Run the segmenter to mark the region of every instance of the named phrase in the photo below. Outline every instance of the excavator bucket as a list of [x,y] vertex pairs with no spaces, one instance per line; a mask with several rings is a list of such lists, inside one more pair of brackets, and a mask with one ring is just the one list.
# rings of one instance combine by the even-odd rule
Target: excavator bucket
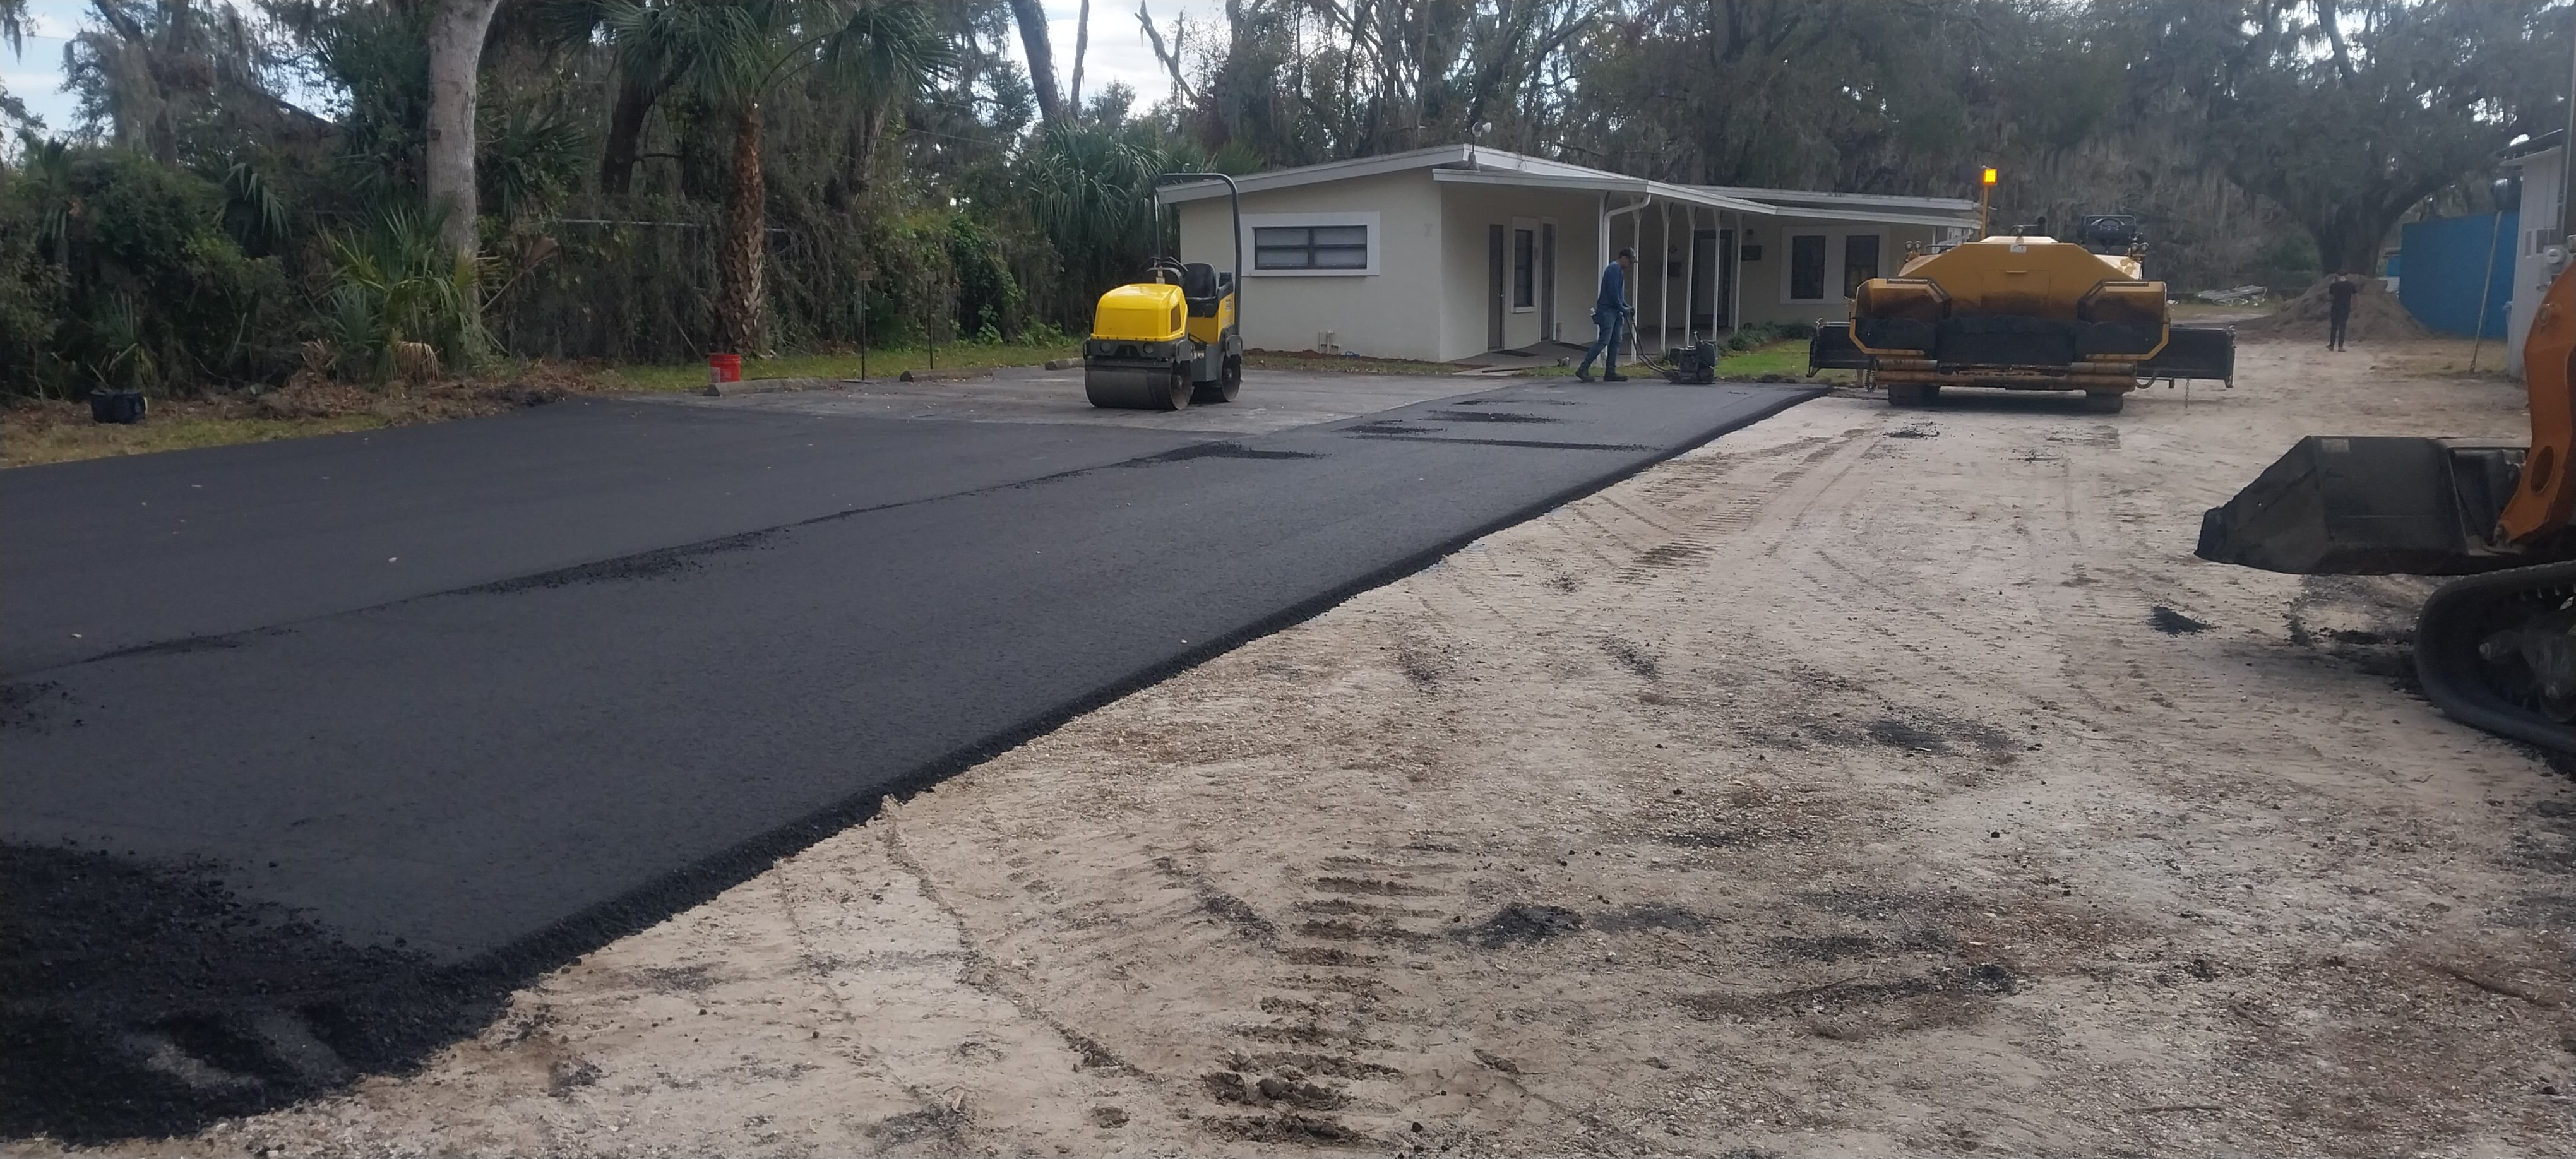
[[2205,513],[2195,555],[2213,561],[2293,574],[2471,574],[2528,564],[2527,557],[2495,550],[2487,540],[2520,469],[2523,449],[2428,438],[2311,436],[2303,439],[2230,501]]

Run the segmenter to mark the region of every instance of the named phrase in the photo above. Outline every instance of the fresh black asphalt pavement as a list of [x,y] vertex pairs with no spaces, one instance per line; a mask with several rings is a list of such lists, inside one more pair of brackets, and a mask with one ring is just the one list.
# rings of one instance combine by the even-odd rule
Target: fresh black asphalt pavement
[[[212,1025],[209,1040],[277,1044],[274,1022],[241,1014],[271,1000],[293,1006],[352,1067],[383,1064],[348,982],[374,968],[416,972],[551,964],[668,914],[865,815],[883,794],[915,789],[1097,704],[1815,393],[1794,387],[1531,383],[1221,443],[1204,434],[1111,426],[887,420],[609,401],[561,404],[506,418],[1,473],[0,836],[37,899],[11,896],[18,968],[0,1061],[1,1099],[102,1027]],[[141,959],[126,939],[177,938],[207,963],[179,982],[112,978]],[[141,905],[197,914],[184,937],[108,911]],[[274,1091],[327,1080],[342,1066],[287,1058]],[[222,962],[237,928],[264,930],[237,970]],[[11,1114],[0,1127],[64,1127]]]

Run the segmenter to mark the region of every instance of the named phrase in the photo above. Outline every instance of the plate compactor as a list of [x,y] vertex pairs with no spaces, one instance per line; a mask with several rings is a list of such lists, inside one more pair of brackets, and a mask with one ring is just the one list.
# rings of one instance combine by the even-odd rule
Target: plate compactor
[[[1234,270],[1221,274],[1210,265],[1157,256],[1149,261],[1146,281],[1114,287],[1099,299],[1092,332],[1084,347],[1085,390],[1091,404],[1100,408],[1178,410],[1194,403],[1234,402],[1241,390],[1243,343],[1239,326],[1242,255],[1240,193],[1231,177],[1214,173],[1171,173],[1157,179],[1156,186],[1176,181],[1224,181],[1233,200]],[[1158,198],[1155,229],[1157,246],[1163,242]]]

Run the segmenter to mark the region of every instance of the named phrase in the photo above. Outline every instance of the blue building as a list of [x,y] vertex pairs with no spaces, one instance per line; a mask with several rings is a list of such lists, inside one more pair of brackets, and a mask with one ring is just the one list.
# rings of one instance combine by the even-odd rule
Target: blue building
[[[2519,233],[2516,213],[2506,212],[2419,221],[2402,226],[2400,251],[2389,272],[2404,271],[2398,279],[2399,300],[2416,319],[2431,330],[2450,335],[2502,338],[2506,333]],[[2482,326],[2479,314],[2482,300],[2486,309]]]

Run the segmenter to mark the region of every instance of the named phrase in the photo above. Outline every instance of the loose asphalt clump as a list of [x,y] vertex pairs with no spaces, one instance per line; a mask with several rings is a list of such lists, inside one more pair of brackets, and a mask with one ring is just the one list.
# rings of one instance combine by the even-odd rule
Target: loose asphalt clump
[[2197,633],[2210,629],[2213,625],[2191,618],[2165,605],[2156,605],[2151,609],[2150,624],[2163,634],[2172,635]]
[[1905,709],[1903,716],[1888,716],[1854,726],[1838,717],[1805,720],[1805,736],[1837,747],[1863,747],[1874,744],[1917,753],[1946,754],[1957,752],[1954,742],[1962,742],[1995,757],[2013,753],[2017,743],[2006,732],[1984,722],[1928,709]]
[[1637,676],[1650,681],[1661,677],[1658,660],[1641,645],[1616,635],[1603,637],[1599,644],[1603,651]]
[[1464,935],[1487,949],[1500,949],[1508,946],[1534,944],[1580,930],[1583,926],[1583,918],[1574,911],[1558,906],[1515,903],[1503,907],[1486,921],[1466,930]]
[[1131,460],[1119,466],[1138,467],[1162,463],[1182,462],[1201,459],[1282,460],[1298,460],[1322,458],[1322,454],[1315,452],[1254,448],[1230,440],[1195,445]]
[[0,844],[0,1094],[0,1137],[46,1136],[74,1145],[193,1132],[218,1119],[258,1113],[325,1092],[363,1073],[402,1072],[496,1018],[509,986],[496,976],[440,968],[410,951],[347,945],[281,909],[244,903],[226,888],[214,867],[168,867],[80,849]]

